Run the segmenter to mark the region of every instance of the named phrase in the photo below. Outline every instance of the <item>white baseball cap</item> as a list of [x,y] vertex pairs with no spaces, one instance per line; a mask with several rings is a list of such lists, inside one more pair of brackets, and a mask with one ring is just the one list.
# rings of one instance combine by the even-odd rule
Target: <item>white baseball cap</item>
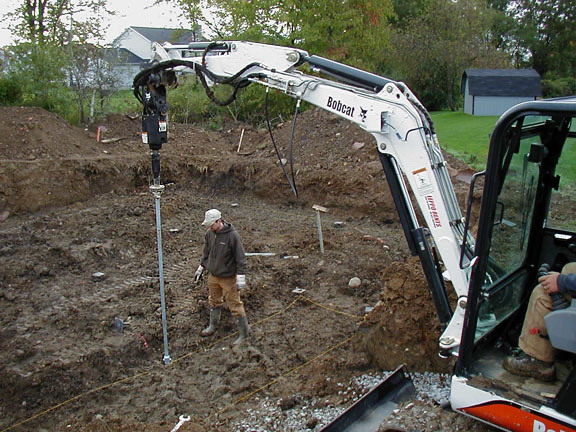
[[203,222],[202,223],[203,226],[205,226],[209,227],[222,217],[221,213],[219,210],[215,209],[210,209],[205,212],[205,218]]

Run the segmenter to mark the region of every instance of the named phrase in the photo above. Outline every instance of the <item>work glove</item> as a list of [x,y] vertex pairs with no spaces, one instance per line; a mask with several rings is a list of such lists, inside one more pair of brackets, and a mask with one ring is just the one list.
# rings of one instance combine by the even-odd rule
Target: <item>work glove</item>
[[241,290],[245,288],[246,286],[246,276],[244,275],[237,275],[236,278],[236,283],[238,290]]
[[195,282],[197,283],[200,279],[203,273],[204,267],[201,265],[200,264],[195,273]]

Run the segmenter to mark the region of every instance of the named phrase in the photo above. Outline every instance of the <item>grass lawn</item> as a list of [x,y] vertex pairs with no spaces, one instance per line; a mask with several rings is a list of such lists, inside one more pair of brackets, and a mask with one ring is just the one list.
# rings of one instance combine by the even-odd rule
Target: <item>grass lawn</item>
[[[444,150],[464,161],[475,170],[481,170],[485,168],[489,145],[490,136],[499,116],[474,116],[460,112],[440,111],[430,113],[435,126],[439,141]],[[576,139],[569,139],[566,143],[557,173],[562,177],[562,184],[570,189],[576,188]],[[572,130],[576,130],[576,124],[572,124]]]
[[140,103],[135,97],[132,90],[118,90],[109,96],[108,100],[108,104],[107,111],[114,113],[138,113],[143,109]]
[[432,112],[431,116],[435,126],[439,141],[443,149],[463,160],[469,165],[475,169],[482,170],[485,166],[488,153],[490,135],[499,117],[497,116],[473,116],[462,112],[440,111],[438,112]]

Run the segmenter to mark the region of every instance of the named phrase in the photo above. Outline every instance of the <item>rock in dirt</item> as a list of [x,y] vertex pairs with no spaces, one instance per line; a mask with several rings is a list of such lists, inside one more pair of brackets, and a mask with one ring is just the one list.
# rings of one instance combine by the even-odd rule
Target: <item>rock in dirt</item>
[[348,285],[351,288],[357,288],[362,285],[361,279],[357,277],[354,277],[350,279]]

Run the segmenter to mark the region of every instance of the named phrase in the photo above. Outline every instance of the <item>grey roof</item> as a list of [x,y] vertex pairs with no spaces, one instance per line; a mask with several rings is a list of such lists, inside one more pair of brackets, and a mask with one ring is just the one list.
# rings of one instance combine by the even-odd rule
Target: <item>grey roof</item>
[[541,83],[540,75],[533,69],[466,69],[462,76],[461,87],[462,93],[465,93],[466,83],[468,80],[469,94],[477,96],[518,96],[535,97],[542,96]]
[[128,50],[124,48],[104,48],[104,57],[107,61],[115,63],[128,64],[140,64],[149,61],[142,58]]
[[130,27],[152,42],[169,42],[173,44],[186,44],[194,41],[194,38],[199,36],[198,32],[195,33],[193,30],[185,29],[170,29],[162,28],[140,27]]

